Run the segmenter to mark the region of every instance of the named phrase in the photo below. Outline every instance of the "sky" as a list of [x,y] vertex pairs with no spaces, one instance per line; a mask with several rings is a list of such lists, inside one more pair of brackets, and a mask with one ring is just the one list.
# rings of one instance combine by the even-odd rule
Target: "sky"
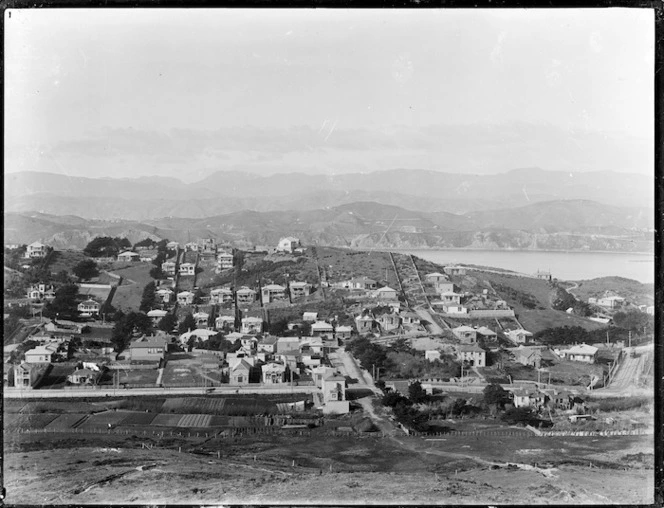
[[215,171],[242,170],[265,174],[299,171],[326,174],[414,168],[463,173],[495,173],[526,167],[575,172],[604,170],[654,174],[654,13],[646,9],[413,9],[409,10],[283,9],[12,9],[5,11],[5,172],[34,170],[88,177],[162,175],[193,182]]

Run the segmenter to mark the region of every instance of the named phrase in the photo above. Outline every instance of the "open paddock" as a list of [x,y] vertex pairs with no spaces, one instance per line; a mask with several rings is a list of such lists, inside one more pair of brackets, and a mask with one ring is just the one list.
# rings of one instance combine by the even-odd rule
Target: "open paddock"
[[37,414],[9,414],[4,416],[4,429],[7,431],[11,431],[30,428],[35,429],[42,429],[49,425],[54,420],[59,416],[55,414],[39,413]]

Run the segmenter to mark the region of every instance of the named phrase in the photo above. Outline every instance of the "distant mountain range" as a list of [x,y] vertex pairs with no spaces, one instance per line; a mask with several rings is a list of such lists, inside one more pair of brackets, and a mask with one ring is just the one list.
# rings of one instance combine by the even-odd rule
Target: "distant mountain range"
[[[653,179],[643,175],[610,172],[572,173],[530,169],[519,169],[496,175],[469,175],[422,170],[398,169],[377,172],[333,175],[315,175],[300,173],[278,174],[263,176],[245,172],[217,172],[198,182],[188,184],[176,179],[156,176],[131,179],[70,177],[51,173],[31,172],[5,174],[5,212],[38,212],[54,215],[69,215],[99,219],[153,220],[165,217],[203,218],[247,210],[259,212],[293,210],[297,211],[312,210],[360,202],[372,202],[428,213],[463,215],[464,228],[470,223],[485,224],[490,214],[496,227],[513,228],[509,213],[496,214],[494,210],[507,210],[538,203],[565,200],[585,200],[615,207],[654,209]],[[559,213],[564,214],[566,205],[559,205]],[[522,217],[526,224],[534,218]],[[433,215],[430,220],[437,223]]]
[[[364,201],[306,210],[264,211],[244,210],[202,218],[170,217],[137,221],[124,219],[86,219],[73,215],[58,215],[30,212],[5,212],[5,243],[28,243],[39,240],[56,248],[83,248],[94,236],[123,236],[134,242],[149,237],[156,239],[166,238],[182,242],[209,237],[249,249],[255,245],[275,246],[280,237],[290,235],[298,236],[304,245],[324,245],[387,249],[410,248],[448,248],[582,250],[652,252],[654,214],[646,208],[612,206],[588,200],[557,200],[530,204],[526,206],[462,213],[416,211],[392,205]],[[124,183],[128,194],[136,194],[136,187]]]

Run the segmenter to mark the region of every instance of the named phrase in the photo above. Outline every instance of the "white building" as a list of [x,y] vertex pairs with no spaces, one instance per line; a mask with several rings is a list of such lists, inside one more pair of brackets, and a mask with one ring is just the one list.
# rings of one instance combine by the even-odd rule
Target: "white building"
[[486,366],[486,352],[481,348],[475,344],[469,345],[460,345],[457,349],[457,357],[459,361],[468,363],[472,366],[478,367],[482,367]]
[[240,330],[242,334],[257,334],[262,332],[262,328],[263,322],[261,318],[255,317],[246,317],[241,319],[241,330]]
[[277,251],[283,252],[287,252],[291,253],[295,251],[296,249],[300,247],[300,242],[298,238],[292,237],[286,237],[280,239],[277,247]]
[[35,242],[29,245],[28,245],[26,250],[25,257],[27,259],[38,258],[42,258],[46,256],[48,247],[40,242]]
[[193,263],[181,263],[179,269],[179,274],[182,276],[191,276],[195,275],[195,264]]

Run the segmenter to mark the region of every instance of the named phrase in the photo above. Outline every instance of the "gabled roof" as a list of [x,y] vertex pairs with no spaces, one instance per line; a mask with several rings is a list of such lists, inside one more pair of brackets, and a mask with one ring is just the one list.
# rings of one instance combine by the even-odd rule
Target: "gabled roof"
[[290,287],[305,287],[309,285],[311,285],[310,284],[306,282],[296,281],[294,282],[290,282]]
[[279,291],[283,291],[286,289],[283,286],[275,284],[268,284],[270,285],[263,286],[264,291],[265,289]]
[[345,332],[352,332],[353,328],[350,326],[338,326],[336,329],[337,334],[338,333]]
[[247,287],[242,287],[236,291],[238,292],[236,293],[249,293],[247,292],[255,293],[255,290],[252,289]]
[[135,252],[131,251],[124,251],[118,255],[118,257],[123,256],[139,257],[139,254]]
[[262,323],[262,319],[257,317],[253,317],[249,316],[251,317],[246,317],[242,318],[241,322],[244,323]]
[[483,327],[479,327],[476,331],[478,331],[476,332],[482,335],[496,335],[496,332],[495,332],[489,328],[484,326],[481,326]]
[[240,361],[233,366],[231,370],[233,371],[240,370],[244,370],[249,371],[251,370],[251,366],[246,360],[242,359]]
[[317,321],[311,325],[311,329],[314,330],[314,329],[319,330],[333,330],[333,326],[330,324],[324,321]]
[[375,291],[377,292],[396,292],[396,290],[389,287],[390,286],[387,286],[380,288]]
[[426,278],[431,277],[442,277],[447,278],[447,276],[446,275],[439,272],[435,272],[424,275]]
[[195,294],[189,291],[183,291],[177,294],[178,297],[185,296],[189,296],[189,295],[193,296]]
[[168,312],[164,310],[155,309],[148,312],[147,315],[149,317],[162,317],[167,316]]
[[474,332],[477,331],[473,328],[469,326],[466,325],[462,325],[452,329],[453,332]]

